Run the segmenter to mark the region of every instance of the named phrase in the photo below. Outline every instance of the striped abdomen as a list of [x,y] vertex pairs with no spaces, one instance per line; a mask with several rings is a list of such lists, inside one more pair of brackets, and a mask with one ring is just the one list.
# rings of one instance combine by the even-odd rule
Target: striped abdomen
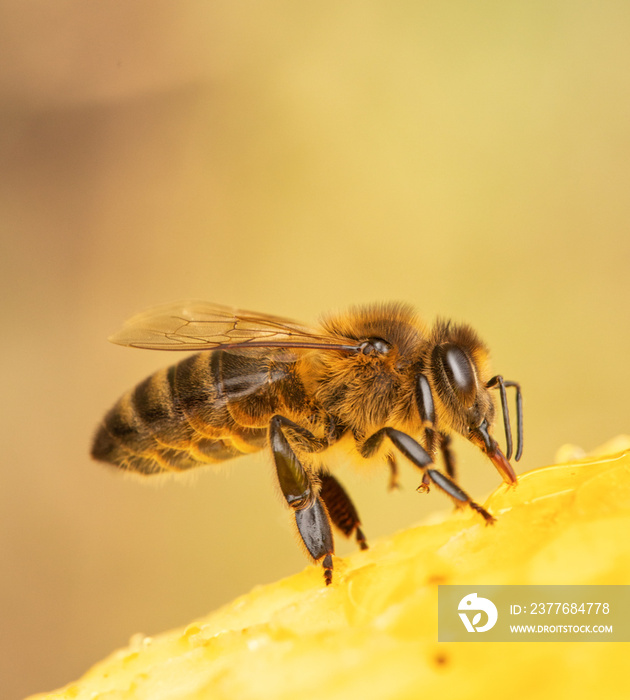
[[261,449],[266,443],[269,420],[274,413],[289,411],[308,402],[296,369],[296,358],[286,362],[286,351],[244,352],[216,351],[194,355],[171,367],[157,372],[121,397],[106,416],[95,437],[91,455],[96,459],[111,463],[121,468],[147,474],[182,470],[231,458]]

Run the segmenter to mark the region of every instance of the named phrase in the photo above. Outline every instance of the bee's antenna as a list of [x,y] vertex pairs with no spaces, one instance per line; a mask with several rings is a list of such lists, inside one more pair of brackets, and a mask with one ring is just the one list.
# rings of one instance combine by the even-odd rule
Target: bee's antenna
[[487,382],[486,387],[491,388],[498,386],[500,391],[503,417],[506,437],[506,460],[511,458],[513,446],[509,415],[509,411],[507,403],[506,387],[516,387],[517,427],[517,449],[515,459],[517,462],[522,455],[523,443],[522,404],[522,397],[519,383],[511,381],[505,381],[501,375],[496,375]]
[[520,385],[516,382],[512,381],[505,381],[504,384],[507,387],[514,387],[516,391],[517,427],[517,448],[515,457],[515,461],[519,461],[522,455],[523,447],[523,426],[522,403],[522,397]]

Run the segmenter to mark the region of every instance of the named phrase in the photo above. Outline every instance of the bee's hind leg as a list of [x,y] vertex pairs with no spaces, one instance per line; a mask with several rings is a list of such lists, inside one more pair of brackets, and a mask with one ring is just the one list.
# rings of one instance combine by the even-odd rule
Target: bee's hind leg
[[332,578],[334,545],[330,523],[328,516],[320,498],[316,498],[311,506],[295,511],[295,519],[299,533],[311,557],[316,561],[321,560],[324,571],[324,578],[326,585],[332,584]]
[[360,527],[361,523],[356,509],[347,493],[336,478],[324,471],[319,471],[318,475],[321,485],[319,494],[333,523],[345,537],[351,537],[353,533],[360,549],[364,550],[368,548],[365,536]]
[[[296,431],[299,427],[282,416],[276,415],[271,420],[269,430],[270,443],[276,467],[280,487],[286,501],[293,510],[298,531],[307,551],[314,561],[322,561],[325,582],[328,586],[332,581],[334,544],[330,520],[321,499],[317,494],[311,477],[300,462],[290,445],[283,431],[284,426]],[[302,439],[307,439],[310,434],[304,429],[299,429],[299,434]]]

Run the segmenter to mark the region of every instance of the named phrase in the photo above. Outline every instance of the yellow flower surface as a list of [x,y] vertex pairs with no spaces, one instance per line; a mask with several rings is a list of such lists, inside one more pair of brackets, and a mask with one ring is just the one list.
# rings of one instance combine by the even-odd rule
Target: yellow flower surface
[[424,698],[436,700],[498,697],[521,698],[630,698],[629,644],[600,642],[472,643],[438,643],[437,638],[438,584],[628,584],[630,580],[630,438],[618,438],[586,458],[567,445],[558,457],[570,461],[522,474],[516,488],[500,487],[484,504],[498,519],[491,528],[468,509],[410,529],[376,543],[371,549],[336,561],[333,586],[325,587],[320,566],[312,566],[290,578],[259,588],[187,627],[152,638],[139,637],[88,671],[78,682],[37,698],[108,700],[122,698],[154,700],[181,699],[236,700],[253,698],[281,700],[401,699]]

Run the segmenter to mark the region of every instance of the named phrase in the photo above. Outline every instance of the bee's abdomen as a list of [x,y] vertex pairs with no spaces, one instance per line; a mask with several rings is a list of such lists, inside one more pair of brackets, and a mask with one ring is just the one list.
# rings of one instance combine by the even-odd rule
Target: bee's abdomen
[[221,369],[221,352],[202,353],[189,357],[177,365],[155,373],[123,396],[108,413],[97,433],[91,453],[95,459],[111,463],[123,469],[149,474],[172,471],[181,471],[207,463],[218,462],[260,449],[266,444],[267,426],[264,420],[255,425],[242,425],[233,418],[228,409],[229,404],[237,399],[237,390],[225,385]]

